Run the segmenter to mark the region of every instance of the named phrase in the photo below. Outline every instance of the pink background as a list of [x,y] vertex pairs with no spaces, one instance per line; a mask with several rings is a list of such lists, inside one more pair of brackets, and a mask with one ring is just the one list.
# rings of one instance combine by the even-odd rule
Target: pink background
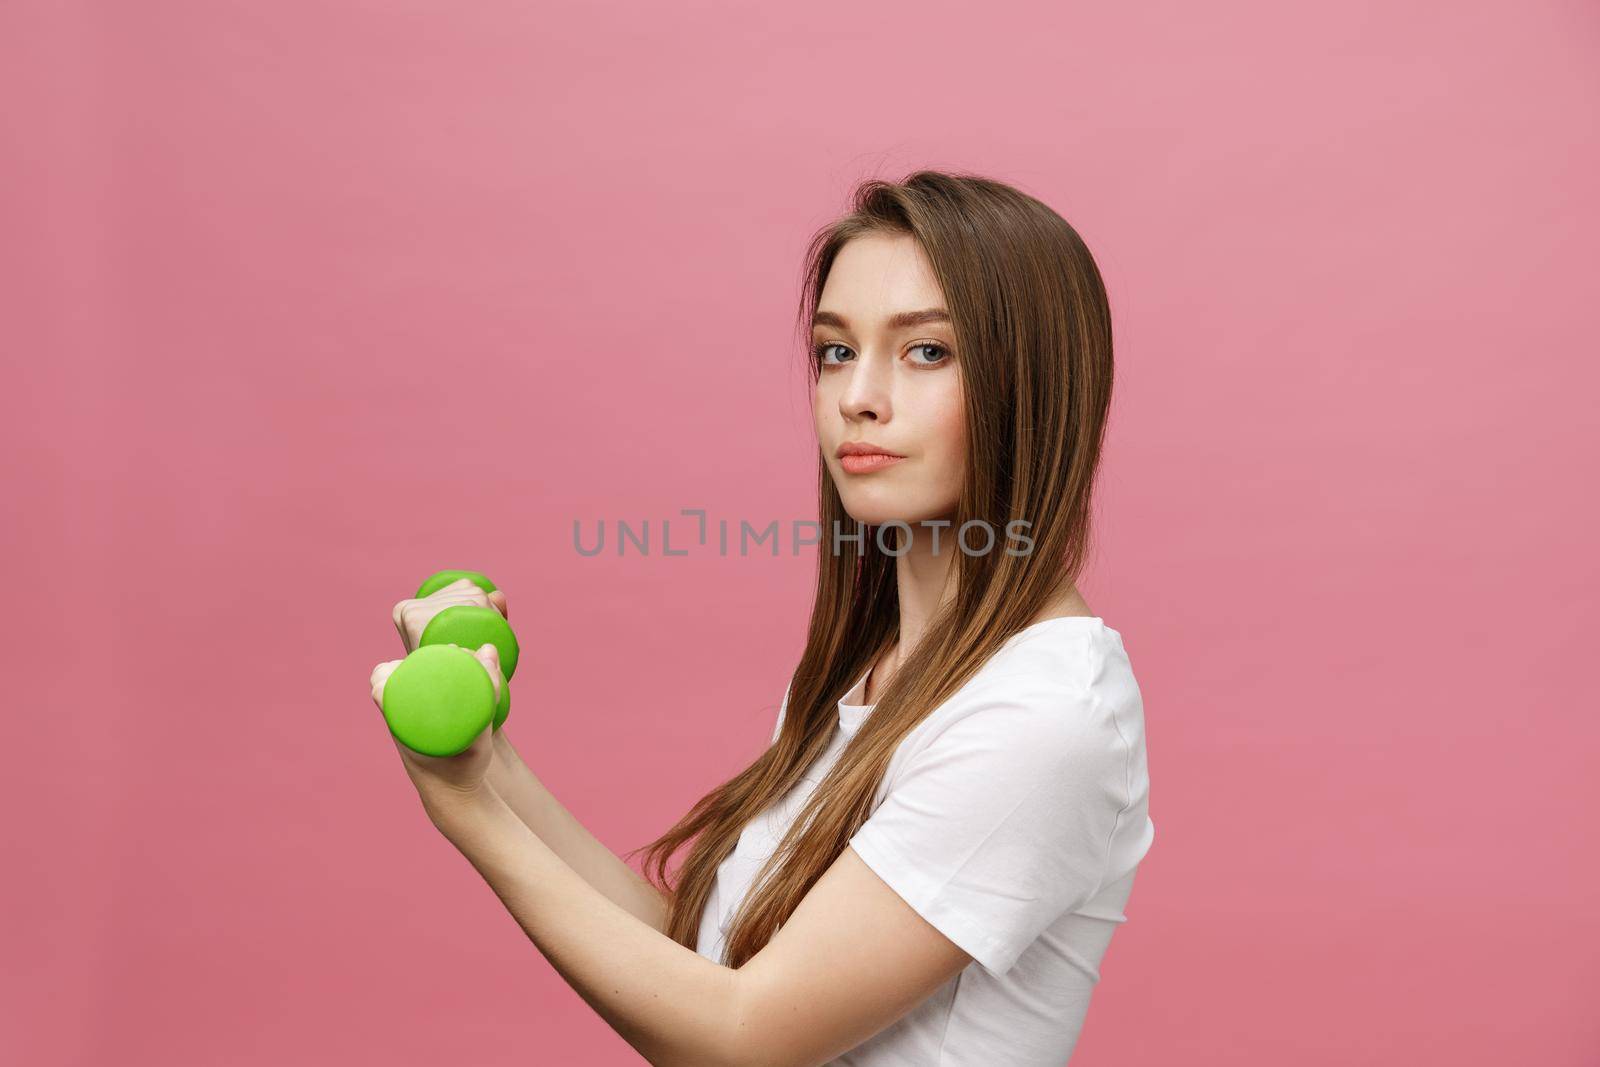
[[559,798],[616,850],[639,846],[762,748],[803,634],[813,563],[799,556],[578,557],[571,523],[674,518],[674,546],[689,544],[688,507],[759,525],[813,516],[814,436],[791,328],[802,245],[861,178],[932,166],[977,170],[1039,195],[1077,226],[1101,262],[1114,303],[1119,380],[1088,599],[1125,638],[1145,694],[1157,839],[1107,962],[1075,1064],[1600,1063],[1595,660],[1600,17],[1591,3],[865,4],[316,3],[11,3],[0,13],[3,220],[6,720],[0,1017],[9,1062],[33,1064],[636,1063],[639,1058],[563,983],[464,861],[427,824],[365,691],[369,668],[399,652],[388,609],[437,566],[481,567],[505,586],[525,650],[510,733]]

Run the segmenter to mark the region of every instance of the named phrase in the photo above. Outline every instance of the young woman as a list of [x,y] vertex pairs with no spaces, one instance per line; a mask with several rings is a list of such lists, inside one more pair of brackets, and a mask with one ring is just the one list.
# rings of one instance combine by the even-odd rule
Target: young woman
[[[1141,699],[1120,634],[1092,612],[1075,585],[1087,551],[1091,498],[1113,382],[1110,316],[1098,269],[1073,227],[1033,197],[981,177],[923,170],[898,183],[870,180],[857,189],[852,213],[818,234],[809,249],[800,324],[809,334],[821,484],[819,574],[806,645],[781,703],[771,746],[745,770],[707,795],[648,849],[641,878],[551,797],[502,732],[488,731],[461,756],[434,760],[395,745],[433,823],[475,865],[549,962],[623,1038],[654,1065],[1061,1065],[1073,1051],[1106,948],[1152,840]],[[508,604],[463,582],[394,609],[408,650],[433,614],[454,603]],[[394,664],[374,671],[374,700]],[[477,652],[497,680],[494,648]],[[673,878],[667,860],[689,846]]]

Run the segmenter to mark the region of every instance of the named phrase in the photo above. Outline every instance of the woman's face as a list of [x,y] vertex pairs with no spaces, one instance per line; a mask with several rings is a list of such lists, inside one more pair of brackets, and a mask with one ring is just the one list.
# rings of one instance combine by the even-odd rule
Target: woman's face
[[[954,346],[955,336],[945,312],[944,299],[921,246],[910,236],[871,235],[852,239],[837,254],[819,299],[812,339],[815,360],[820,364],[814,399],[814,414],[820,449],[848,513],[862,524],[879,525],[895,518],[912,525],[915,538],[925,547],[931,532],[914,528],[918,521],[953,517],[965,471],[966,434],[960,375]],[[902,457],[886,464],[840,457],[838,450],[846,444],[868,444]],[[941,547],[953,537],[954,530],[941,530]]]

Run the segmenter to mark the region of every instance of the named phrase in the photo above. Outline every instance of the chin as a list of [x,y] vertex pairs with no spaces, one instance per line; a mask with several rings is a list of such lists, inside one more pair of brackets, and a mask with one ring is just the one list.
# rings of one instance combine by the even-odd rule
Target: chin
[[841,500],[848,515],[855,521],[866,525],[881,526],[897,520],[915,529],[918,523],[952,513],[953,508],[935,503],[924,505],[919,501],[907,500],[904,493],[864,492],[841,492]]

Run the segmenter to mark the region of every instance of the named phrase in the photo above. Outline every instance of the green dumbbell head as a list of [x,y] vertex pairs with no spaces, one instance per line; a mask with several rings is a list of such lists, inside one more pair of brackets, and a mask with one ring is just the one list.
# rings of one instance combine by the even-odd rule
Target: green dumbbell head
[[470,580],[486,594],[496,591],[497,587],[488,577],[477,571],[450,569],[437,572],[425,580],[419,587],[415,596],[419,599],[430,595],[443,587],[463,578]]
[[494,716],[493,723],[494,729],[499,730],[508,717],[510,708],[510,699],[509,682],[502,673],[500,681],[500,698]]
[[464,751],[494,718],[497,712],[494,685],[482,662],[471,651],[445,644],[420,647],[405,658],[384,683],[381,709],[394,737],[413,751],[432,756],[452,756]]
[[440,644],[454,644],[474,650],[486,643],[495,645],[498,652],[501,668],[508,680],[513,676],[518,660],[518,642],[506,619],[496,609],[472,605],[455,605],[438,613],[430,620],[420,636],[419,647]]

